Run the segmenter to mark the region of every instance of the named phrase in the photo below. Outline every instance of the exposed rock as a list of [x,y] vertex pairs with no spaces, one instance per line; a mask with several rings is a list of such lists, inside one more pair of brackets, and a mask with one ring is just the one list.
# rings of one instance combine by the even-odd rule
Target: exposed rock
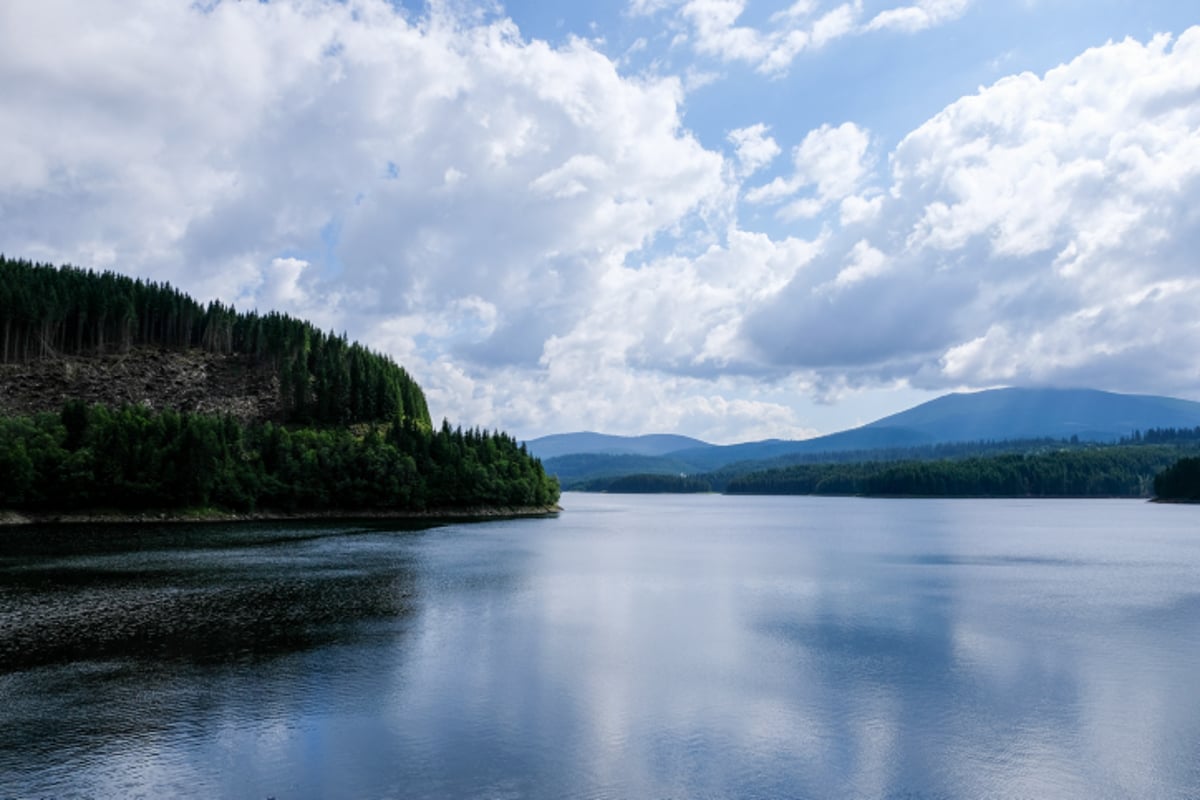
[[178,350],[151,348],[140,348],[114,355],[47,358],[25,364],[0,364],[0,414],[23,414],[59,411],[66,400],[76,398],[113,407],[138,403],[151,408],[193,412],[229,414],[243,420],[277,420],[282,417],[278,377],[269,366],[258,364],[249,356],[216,354],[197,349]]

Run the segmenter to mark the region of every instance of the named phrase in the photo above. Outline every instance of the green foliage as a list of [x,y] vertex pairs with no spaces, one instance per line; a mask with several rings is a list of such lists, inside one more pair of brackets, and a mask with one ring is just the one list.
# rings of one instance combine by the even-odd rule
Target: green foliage
[[1200,457],[1190,457],[1181,459],[1157,475],[1154,480],[1154,493],[1158,499],[1175,501],[1200,502]]
[[1200,442],[1200,427],[1190,428],[1153,428],[1146,430],[1144,434],[1139,431],[1135,431],[1131,439],[1122,438],[1122,443],[1139,444],[1152,444]]
[[0,363],[16,363],[63,355],[89,355],[126,352],[132,347],[201,348],[209,352],[249,356],[257,365],[273,369],[279,378],[281,403],[286,421],[323,424],[371,423],[390,420],[397,412],[427,429],[432,427],[423,391],[403,368],[390,359],[339,336],[321,331],[307,322],[277,313],[241,313],[216,301],[205,306],[168,285],[137,280],[110,272],[98,273],[71,267],[59,267],[0,257]]
[[587,491],[602,490],[589,488],[594,485],[605,486],[613,479],[629,475],[677,475],[704,471],[689,463],[668,457],[625,454],[600,454],[584,453],[559,456],[546,459],[544,463],[547,470],[558,477],[565,487]]
[[581,490],[627,494],[658,493],[705,493],[713,491],[711,484],[706,479],[679,475],[667,475],[651,473],[621,476],[614,478],[604,478],[596,479],[580,486]]
[[214,507],[237,511],[264,509],[291,511],[448,510],[482,507],[543,507],[556,503],[559,486],[513,437],[498,432],[451,430],[447,422],[436,432],[397,411],[391,423],[371,425],[359,432],[346,428],[292,428],[272,423],[243,423],[229,417],[148,410],[138,405],[114,410],[69,403],[60,414],[0,419],[0,508],[61,511],[112,508],[126,511]]
[[110,409],[72,399],[55,415],[0,419],[0,506],[30,510],[223,508],[233,510],[275,509],[296,511],[449,510],[473,507],[531,507],[552,505],[559,497],[558,483],[507,434],[432,428],[424,393],[405,370],[386,357],[308,323],[277,313],[242,313],[216,302],[203,306],[174,288],[123,276],[0,258],[0,363],[15,363],[67,355],[105,355],[137,347],[190,348],[243,357],[277,375],[285,425],[171,411],[155,413],[141,407]]
[[1155,474],[1180,456],[1176,446],[1135,446],[1090,447],[1024,455],[1016,454],[937,461],[872,462],[797,466],[737,476],[729,481],[726,492],[743,494],[819,494],[896,496],[1079,497],[1147,497]]
[[[544,461],[547,470],[558,477],[566,488],[600,492],[615,478],[627,475],[658,474],[670,475],[703,474],[714,490],[721,491],[737,476],[803,464],[827,464],[887,461],[922,461],[965,458],[1010,453],[1045,452],[1070,446],[1068,441],[1042,438],[998,441],[975,441],[916,446],[836,451],[798,452],[750,460],[725,461],[725,451],[739,447],[678,452],[666,456],[584,453],[550,457]],[[1076,447],[1093,447],[1090,443]]]

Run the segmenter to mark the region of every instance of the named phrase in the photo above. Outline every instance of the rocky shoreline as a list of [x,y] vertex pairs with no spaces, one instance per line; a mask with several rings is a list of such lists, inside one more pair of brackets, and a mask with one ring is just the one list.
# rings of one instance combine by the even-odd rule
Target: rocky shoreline
[[454,522],[474,520],[553,517],[563,510],[559,505],[543,507],[489,507],[458,509],[434,509],[422,511],[377,511],[345,510],[314,512],[259,511],[243,513],[227,512],[211,509],[180,511],[153,511],[126,513],[112,511],[74,512],[26,512],[0,511],[0,527],[8,526],[48,524],[152,524],[175,523],[216,523],[342,520]]

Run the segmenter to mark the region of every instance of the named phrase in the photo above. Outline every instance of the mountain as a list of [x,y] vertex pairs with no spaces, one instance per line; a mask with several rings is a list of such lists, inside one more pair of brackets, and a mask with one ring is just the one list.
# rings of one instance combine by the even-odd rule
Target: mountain
[[[1082,441],[1106,442],[1153,428],[1192,428],[1200,426],[1200,403],[1161,396],[1120,394],[1088,389],[1052,389],[1010,388],[968,393],[952,393],[857,428],[806,440],[792,441],[774,439],[720,446],[707,444],[666,451],[641,453],[639,458],[614,458],[614,452],[634,453],[597,448],[589,443],[621,438],[594,434],[569,434],[554,438],[563,444],[546,458],[546,470],[566,482],[633,473],[692,474],[722,470],[739,472],[822,457],[869,451],[874,458],[892,451],[899,453],[946,444],[968,442],[1077,438]],[[671,437],[637,437],[665,442]]]
[[1189,428],[1200,425],[1200,403],[1160,396],[1119,394],[1089,389],[1048,389],[1008,388],[971,393],[950,394],[869,424],[860,430],[887,431],[906,436],[925,436],[932,443],[959,441],[1036,438],[1069,438],[1073,436],[1090,441],[1114,441],[1137,430],[1152,428]]
[[700,440],[684,436],[665,434],[655,434],[632,437],[601,434],[592,432],[581,432],[545,436],[525,442],[528,451],[536,457],[545,460],[566,455],[588,454],[659,456],[682,450],[707,449],[715,446]]

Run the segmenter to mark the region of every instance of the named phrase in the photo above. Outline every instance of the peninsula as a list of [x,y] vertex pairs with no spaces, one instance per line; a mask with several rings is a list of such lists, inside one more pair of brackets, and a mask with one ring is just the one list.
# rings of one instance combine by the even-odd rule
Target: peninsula
[[386,356],[283,313],[239,312],[216,301],[204,306],[174,288],[121,275],[0,258],[0,507],[3,520],[199,518],[293,516],[458,516],[553,512],[560,488],[525,447],[507,433],[432,424],[423,391],[405,369]]

